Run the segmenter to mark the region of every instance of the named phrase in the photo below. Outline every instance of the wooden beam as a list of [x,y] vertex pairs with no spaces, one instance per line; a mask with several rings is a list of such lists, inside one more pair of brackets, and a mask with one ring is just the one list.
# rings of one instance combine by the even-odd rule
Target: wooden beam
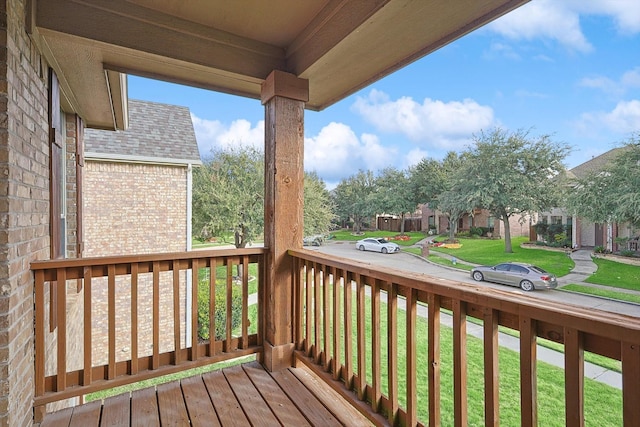
[[266,368],[272,371],[292,366],[293,346],[292,318],[293,310],[293,288],[292,259],[287,250],[293,248],[301,249],[303,237],[303,205],[304,99],[308,99],[308,90],[304,93],[300,88],[308,87],[308,82],[279,71],[273,71],[267,78],[262,87],[262,99],[265,109],[265,246],[269,248],[266,258],[265,294],[266,298],[265,317],[265,343],[264,360]]

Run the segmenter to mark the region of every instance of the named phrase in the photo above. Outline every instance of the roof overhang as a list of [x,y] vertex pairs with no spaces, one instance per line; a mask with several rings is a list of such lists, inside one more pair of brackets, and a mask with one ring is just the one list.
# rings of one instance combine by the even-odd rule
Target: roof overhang
[[258,99],[262,82],[274,70],[281,70],[309,80],[308,109],[320,110],[523,4],[526,0],[335,0],[254,0],[215,2],[206,0],[31,0],[27,26],[50,64],[57,71],[63,93],[63,104],[81,115],[89,126],[106,129],[123,129],[126,125],[126,74],[133,74]]

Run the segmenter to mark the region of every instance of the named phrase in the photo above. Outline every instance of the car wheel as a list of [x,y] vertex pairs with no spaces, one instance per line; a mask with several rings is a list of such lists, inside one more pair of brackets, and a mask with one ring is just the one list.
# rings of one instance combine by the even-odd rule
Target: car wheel
[[528,292],[533,290],[534,288],[534,286],[532,282],[528,280],[522,280],[524,281],[520,282],[520,288],[525,291]]
[[359,251],[364,251],[365,249],[364,245],[359,245],[357,249],[361,250]]
[[381,250],[381,251],[383,254],[387,254],[388,251],[387,248],[383,247]]
[[475,271],[472,276],[474,280],[479,281],[483,281],[484,279],[483,274],[479,271]]

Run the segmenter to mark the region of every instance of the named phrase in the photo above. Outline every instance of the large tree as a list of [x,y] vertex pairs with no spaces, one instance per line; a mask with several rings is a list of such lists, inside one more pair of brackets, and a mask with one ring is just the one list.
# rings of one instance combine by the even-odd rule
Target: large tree
[[376,181],[378,189],[377,188],[379,206],[381,211],[377,213],[382,213],[400,216],[401,220],[401,233],[405,232],[405,214],[415,212],[417,205],[410,184],[408,173],[394,168],[386,168],[381,172]]
[[573,213],[596,223],[613,222],[623,223],[628,222],[636,228],[640,228],[640,131],[631,136],[629,140],[614,159],[601,170],[591,172],[587,176],[570,183],[572,189],[567,198],[567,208]]
[[456,175],[454,186],[457,192],[463,195],[460,200],[464,207],[483,208],[487,209],[497,218],[503,222],[504,228],[505,252],[512,253],[509,219],[514,216],[519,216],[544,211],[557,205],[562,188],[555,179],[565,171],[563,162],[570,150],[567,145],[552,141],[549,136],[530,137],[529,131],[519,130],[512,132],[497,128],[489,132],[482,132],[474,137],[475,143],[465,154],[465,160]]
[[352,220],[354,223],[354,231],[360,232],[364,221],[373,217],[379,210],[376,181],[371,171],[359,171],[357,174],[342,180],[333,191],[332,195],[335,203],[338,215],[341,219]]
[[440,161],[433,159],[424,159],[410,170],[410,185],[416,204],[426,204],[433,210],[438,210],[447,216],[449,225],[449,239],[454,240],[457,227],[458,219],[466,212],[473,208],[468,208],[461,202],[459,194],[452,191],[457,171],[462,167],[463,156],[451,151]]
[[212,158],[201,167],[194,170],[193,188],[193,217],[194,231],[200,238],[224,237],[231,231],[233,235],[234,243],[237,248],[243,248],[264,232],[264,157],[261,151],[248,147],[243,148],[218,150],[213,152]]
[[319,178],[316,173],[305,173],[304,184],[304,235],[308,236],[320,234],[327,234],[330,230],[331,224],[335,217],[335,206],[323,180]]

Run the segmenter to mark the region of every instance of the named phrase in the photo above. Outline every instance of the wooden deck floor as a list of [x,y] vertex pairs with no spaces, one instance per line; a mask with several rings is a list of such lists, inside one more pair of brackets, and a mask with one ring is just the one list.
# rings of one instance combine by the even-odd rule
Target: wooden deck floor
[[372,424],[345,401],[327,385],[304,368],[293,368],[270,374],[257,361],[217,371],[132,392],[52,413],[46,415],[41,425],[45,427],[54,426],[189,426],[277,426],[368,426]]

